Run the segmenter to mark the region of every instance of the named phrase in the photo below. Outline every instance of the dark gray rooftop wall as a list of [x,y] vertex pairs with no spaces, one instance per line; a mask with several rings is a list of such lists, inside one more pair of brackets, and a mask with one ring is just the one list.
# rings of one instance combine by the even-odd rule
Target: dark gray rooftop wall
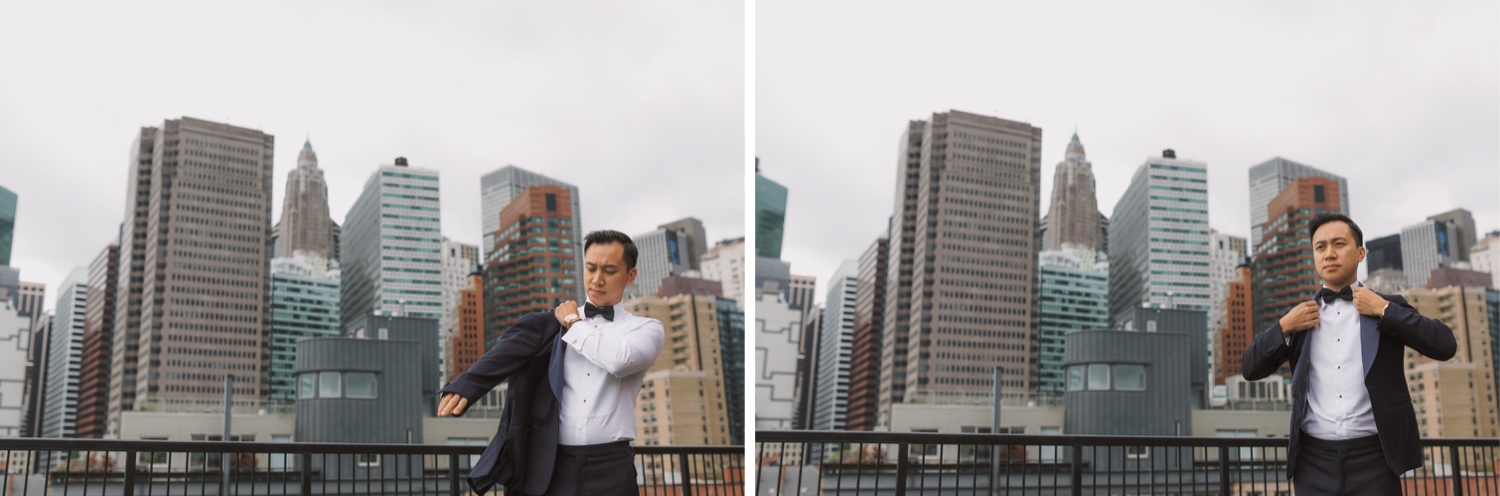
[[441,387],[442,373],[439,363],[439,338],[438,321],[434,319],[411,317],[398,317],[369,315],[356,320],[347,329],[350,336],[356,335],[359,331],[363,330],[367,339],[381,339],[380,329],[386,329],[385,339],[411,341],[420,345],[420,355],[414,355],[409,359],[421,361],[420,373],[414,372],[421,380],[421,398],[426,416],[435,416],[437,402],[437,392]]
[[[326,372],[372,372],[376,374],[376,397],[372,399],[334,398],[299,398],[296,402],[295,435],[298,442],[381,443],[421,443],[424,412],[419,375],[421,346],[414,341],[336,338],[305,339],[297,343],[295,374]],[[322,460],[313,457],[313,469],[330,475],[365,476],[367,471],[393,478],[421,468],[419,464],[414,466],[393,456],[386,456],[373,465],[367,459],[363,465],[350,454]],[[347,393],[346,384],[342,392]]]
[[[1139,364],[1145,366],[1145,391],[1094,390],[1066,391],[1064,395],[1064,432],[1068,434],[1121,435],[1188,436],[1192,433],[1191,410],[1202,407],[1207,370],[1205,317],[1202,311],[1162,309],[1137,309],[1132,330],[1092,330],[1071,332],[1064,336],[1064,368],[1084,364]],[[1110,455],[1110,463],[1137,463],[1145,460],[1127,461],[1122,452]],[[1163,463],[1166,453],[1153,453],[1149,458],[1154,464]]]

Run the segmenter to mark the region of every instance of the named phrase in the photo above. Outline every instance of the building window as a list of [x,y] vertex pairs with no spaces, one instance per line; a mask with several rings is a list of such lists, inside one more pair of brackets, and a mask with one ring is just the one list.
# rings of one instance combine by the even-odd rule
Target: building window
[[376,377],[374,373],[366,372],[348,372],[345,377],[348,398],[371,399],[376,398]]
[[298,399],[305,399],[316,398],[315,375],[314,373],[305,373],[300,375],[299,376],[299,386]]
[[1068,378],[1067,391],[1077,391],[1084,390],[1085,380],[1085,366],[1081,365],[1068,366]]
[[1126,391],[1141,391],[1145,390],[1145,365],[1134,365],[1120,364],[1114,366],[1115,370],[1115,389]]
[[319,373],[319,392],[318,396],[321,398],[337,398],[341,397],[341,378],[339,372],[332,372],[326,371]]
[[1090,364],[1088,367],[1088,379],[1087,390],[1107,390],[1110,388],[1109,369],[1109,365],[1105,364]]
[[1314,199],[1315,203],[1325,203],[1325,189],[1323,185],[1314,185],[1313,189],[1314,191]]
[[545,196],[545,205],[546,211],[551,212],[557,212],[557,198],[556,194],[552,193],[546,193]]
[[356,456],[357,467],[379,467],[381,460],[381,454],[359,453]]
[[1126,458],[1131,459],[1140,459],[1149,458],[1149,448],[1144,446],[1126,446],[1125,449]]

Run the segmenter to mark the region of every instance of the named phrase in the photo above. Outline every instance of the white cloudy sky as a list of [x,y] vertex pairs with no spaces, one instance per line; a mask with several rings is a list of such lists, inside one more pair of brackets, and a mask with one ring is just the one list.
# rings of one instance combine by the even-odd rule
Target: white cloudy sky
[[579,185],[585,229],[615,228],[633,235],[686,216],[697,216],[714,240],[744,235],[744,3],[663,0],[625,3],[487,2],[370,2],[100,3],[6,2],[0,14],[0,184],[20,195],[12,263],[24,279],[48,284],[48,307],[71,267],[88,264],[112,239],[123,216],[128,147],[139,128],[184,115],[259,129],[276,136],[275,215],[279,216],[285,177],[309,135],[330,184],[330,211],[340,224],[374,167],[405,155],[413,166],[441,170],[443,230],[452,239],[477,244],[480,239],[479,177],[510,163]]
[[1369,239],[1391,234],[1432,214],[1460,207],[1471,210],[1481,233],[1500,228],[1500,5],[1494,1],[1373,2],[949,2],[890,3],[761,1],[756,4],[756,153],[763,173],[790,188],[783,256],[797,273],[817,276],[820,294],[841,260],[855,258],[884,230],[892,205],[899,136],[908,121],[955,109],[1029,122],[1043,128],[1042,209],[1046,210],[1054,171],[1075,125],[1096,173],[1099,209],[1110,215],[1137,165],[1166,148],[1209,165],[1210,225],[1223,232],[1249,236],[1248,168],[1278,155],[1347,177],[1352,214]]

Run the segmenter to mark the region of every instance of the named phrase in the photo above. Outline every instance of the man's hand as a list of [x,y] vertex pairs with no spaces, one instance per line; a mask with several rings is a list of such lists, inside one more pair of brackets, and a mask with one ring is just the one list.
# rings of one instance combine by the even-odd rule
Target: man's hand
[[567,323],[566,320],[569,315],[577,316],[579,313],[577,304],[574,301],[568,300],[559,305],[554,312],[555,317],[559,323],[564,325],[566,327]]
[[465,410],[468,404],[467,399],[461,395],[453,393],[445,393],[439,403],[437,414],[438,417],[445,417],[451,414],[455,416],[461,415]]
[[1316,301],[1310,300],[1300,304],[1280,319],[1280,327],[1284,336],[1290,336],[1294,333],[1309,330],[1319,323],[1319,307]]
[[1377,318],[1382,318],[1389,301],[1385,299],[1375,292],[1363,287],[1356,287],[1353,291],[1353,301],[1356,307],[1357,311],[1361,314]]

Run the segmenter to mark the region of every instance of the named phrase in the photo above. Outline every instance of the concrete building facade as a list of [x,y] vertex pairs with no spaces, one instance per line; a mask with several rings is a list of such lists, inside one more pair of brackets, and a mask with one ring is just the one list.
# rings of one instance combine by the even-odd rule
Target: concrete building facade
[[720,282],[721,287],[720,295],[733,300],[743,309],[745,308],[746,286],[748,273],[745,263],[745,239],[742,237],[718,242],[699,260],[703,278]]
[[[488,260],[492,249],[496,241],[496,232],[503,228],[499,213],[524,193],[527,188],[545,185],[556,186],[567,191],[569,200],[568,211],[571,215],[570,220],[573,245],[582,247],[584,234],[581,230],[581,212],[579,191],[577,186],[511,164],[481,176],[482,239],[480,244],[481,260]],[[583,264],[583,253],[575,253],[572,270],[581,271]],[[579,287],[577,296],[580,300],[584,298],[583,288]]]
[[141,135],[153,137],[150,155],[149,178],[143,223],[127,217],[126,225],[145,229],[139,273],[132,264],[129,284],[140,283],[139,305],[126,305],[126,325],[133,325],[132,316],[139,315],[135,385],[135,409],[146,403],[161,410],[178,405],[221,404],[225,374],[235,376],[235,400],[247,405],[258,405],[265,387],[265,341],[270,317],[268,271],[273,246],[270,240],[274,146],[274,137],[260,131],[185,117],[164,122],[160,128],[147,128]]
[[1496,385],[1492,335],[1486,289],[1479,287],[1449,286],[1441,288],[1413,288],[1403,292],[1403,297],[1422,315],[1441,321],[1452,329],[1457,345],[1456,355],[1450,360],[1441,362],[1423,356],[1411,349],[1406,349],[1407,379],[1418,418],[1419,430],[1423,438],[1500,438],[1500,419],[1497,415]]
[[911,252],[905,401],[940,402],[991,393],[994,366],[1006,368],[1004,391],[1026,394],[1036,388],[1035,366],[1038,278],[1036,266],[1041,243],[1039,228],[1041,129],[1030,124],[956,111],[934,114],[922,127],[912,244],[891,250]]
[[880,381],[878,395],[878,413],[877,424],[884,428],[891,427],[891,406],[905,402],[907,361],[910,335],[910,321],[913,255],[915,242],[918,191],[921,177],[925,121],[911,120],[899,139],[895,170],[896,181],[892,214],[887,225],[888,252],[887,257],[888,268],[886,286],[887,296],[886,313],[883,317]]
[[139,343],[142,294],[144,283],[144,265],[153,179],[152,170],[155,155],[157,128],[143,127],[135,137],[131,145],[127,173],[125,216],[119,228],[120,255],[115,323],[116,327],[111,348],[110,382],[106,431],[118,434],[122,412],[134,410]]
[[802,328],[802,309],[791,306],[781,292],[760,292],[757,296],[755,319],[755,348],[752,363],[755,376],[755,416],[753,428],[757,430],[784,430],[794,428],[795,389]]
[[1462,250],[1459,240],[1462,235],[1459,224],[1443,219],[1430,218],[1419,223],[1403,228],[1401,234],[1401,251],[1403,271],[1410,287],[1425,287],[1433,269],[1440,267],[1452,266],[1462,260]]
[[1225,326],[1227,317],[1227,297],[1230,282],[1237,276],[1236,268],[1244,262],[1247,255],[1247,243],[1246,238],[1230,235],[1210,228],[1210,287],[1209,332],[1207,356],[1210,360],[1210,374],[1217,375],[1213,358],[1213,351],[1215,347],[1214,336]]
[[332,219],[329,211],[327,185],[322,170],[318,168],[317,156],[308,140],[300,151],[296,167],[288,173],[280,221],[274,226],[277,234],[274,257],[292,257],[296,251],[300,251],[331,260],[338,260],[336,236],[338,226]]
[[624,304],[633,314],[658,320],[664,324],[664,347],[644,379],[636,415],[642,444],[680,445],[689,444],[730,444],[728,411],[717,303],[718,298],[710,295],[679,295],[671,297],[650,297],[628,300]]
[[1213,356],[1212,365],[1213,385],[1224,385],[1229,378],[1240,375],[1244,351],[1249,347],[1260,330],[1252,329],[1252,300],[1251,296],[1252,280],[1251,264],[1245,263],[1236,268],[1236,277],[1229,282],[1225,298],[1226,315],[1213,340]]
[[346,216],[341,235],[341,320],[346,332],[350,324],[377,311],[384,315],[400,315],[434,319],[441,319],[443,288],[441,241],[440,176],[438,170],[410,167],[406,159],[398,156],[393,165],[382,165],[368,178],[361,193]]
[[859,265],[856,260],[848,260],[841,264],[829,280],[829,290],[825,298],[824,312],[818,331],[817,368],[815,374],[810,428],[817,430],[847,430],[847,410],[850,394],[851,359],[858,287]]
[[673,275],[682,275],[694,269],[697,262],[691,247],[702,242],[693,236],[703,236],[701,222],[693,218],[688,218],[660,226],[656,230],[631,237],[638,249],[637,270],[637,277],[627,290],[627,297],[656,295],[664,278]]
[[1068,244],[1085,247],[1098,252],[1104,250],[1099,221],[1101,214],[1098,210],[1094,176],[1091,163],[1087,161],[1084,148],[1075,132],[1065,152],[1065,159],[1056,165],[1048,214],[1043,222],[1045,230],[1043,248],[1047,250],[1057,250]]
[[40,437],[55,438],[75,438],[77,407],[85,325],[89,277],[89,267],[80,266],[73,269],[59,287],[54,308],[54,320],[49,338]]

